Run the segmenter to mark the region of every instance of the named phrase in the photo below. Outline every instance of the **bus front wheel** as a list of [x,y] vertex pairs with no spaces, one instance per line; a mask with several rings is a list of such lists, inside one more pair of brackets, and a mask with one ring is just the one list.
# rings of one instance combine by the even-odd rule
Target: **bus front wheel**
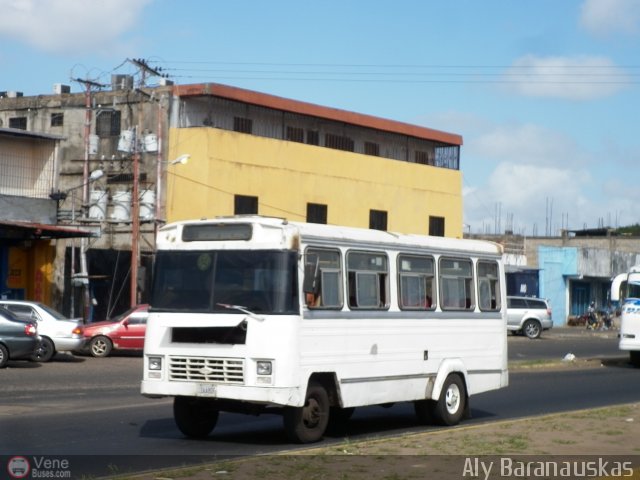
[[433,410],[436,423],[447,426],[457,425],[463,416],[466,406],[466,392],[463,380],[458,374],[450,374],[445,381],[439,398]]
[[179,397],[174,397],[174,403],[173,407],[174,413],[174,420],[179,430],[186,436],[196,438],[204,438],[213,430],[218,420],[219,412],[213,401],[190,397]]
[[330,406],[328,394],[323,386],[318,383],[312,382],[309,385],[305,399],[305,403],[303,407],[285,407],[283,414],[283,422],[286,433],[290,440],[295,443],[312,443],[320,440],[325,432],[329,419]]

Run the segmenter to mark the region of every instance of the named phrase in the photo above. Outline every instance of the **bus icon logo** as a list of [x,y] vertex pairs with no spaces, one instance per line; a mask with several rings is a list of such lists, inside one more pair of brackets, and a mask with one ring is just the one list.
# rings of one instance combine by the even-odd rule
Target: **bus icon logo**
[[29,475],[30,471],[30,465],[28,461],[25,457],[20,456],[16,456],[11,458],[8,462],[7,466],[7,470],[11,478],[17,479],[21,479],[25,478]]

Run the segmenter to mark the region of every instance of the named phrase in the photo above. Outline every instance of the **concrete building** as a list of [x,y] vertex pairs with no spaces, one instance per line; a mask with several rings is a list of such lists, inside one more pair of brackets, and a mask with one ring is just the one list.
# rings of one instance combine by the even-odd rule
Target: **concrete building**
[[629,270],[631,266],[640,264],[640,238],[636,237],[616,235],[615,230],[605,228],[587,230],[565,231],[560,237],[524,237],[515,235],[489,236],[473,236],[495,241],[504,245],[506,252],[512,255],[506,255],[508,295],[538,296],[549,299],[552,308],[554,324],[560,326],[568,324],[573,318],[585,313],[591,301],[596,302],[596,308],[601,309],[609,306],[611,281],[613,277]]
[[[69,241],[56,242],[52,295],[43,299],[66,311],[75,309],[95,318],[107,317],[145,299],[154,247],[153,235],[157,225],[174,220],[251,213],[315,222],[347,225],[395,231],[457,237],[462,237],[462,179],[460,169],[461,136],[423,127],[217,84],[133,88],[134,78],[115,75],[109,91],[98,90],[88,82],[84,93],[71,93],[58,85],[53,94],[28,97],[16,95],[0,98],[0,126],[48,135],[58,135],[59,180],[47,194],[56,199],[58,225],[79,224],[99,228],[100,235],[73,248]],[[178,161],[188,157],[188,164]]]

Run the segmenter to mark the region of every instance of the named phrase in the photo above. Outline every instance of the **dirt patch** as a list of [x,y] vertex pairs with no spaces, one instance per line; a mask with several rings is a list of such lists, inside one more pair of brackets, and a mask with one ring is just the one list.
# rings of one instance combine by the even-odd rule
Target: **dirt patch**
[[[254,457],[128,477],[136,480],[219,479],[223,480],[318,479],[383,479],[388,480],[438,478],[485,478],[479,465],[501,467],[500,461],[518,465],[518,459],[527,458],[527,466],[536,465],[532,459],[541,459],[540,468],[567,464],[569,468],[584,468],[593,463],[595,478],[620,473],[629,475],[629,466],[623,463],[635,457],[636,462],[640,460],[640,403],[535,417],[517,420],[441,429],[389,438],[355,442],[346,441],[336,445],[287,452],[283,454]],[[568,457],[584,456],[579,464],[565,462]],[[487,478],[503,478],[497,468]],[[510,469],[508,477],[517,473]],[[633,478],[640,478],[636,469]],[[616,466],[621,468],[620,472],[613,470]],[[572,471],[574,477],[581,472]],[[540,478],[537,474],[528,478]]]

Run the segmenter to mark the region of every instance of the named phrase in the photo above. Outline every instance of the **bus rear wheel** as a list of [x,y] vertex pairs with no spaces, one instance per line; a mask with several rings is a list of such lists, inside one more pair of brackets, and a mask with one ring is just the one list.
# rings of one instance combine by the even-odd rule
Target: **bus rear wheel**
[[186,436],[196,438],[204,438],[213,430],[218,420],[219,412],[213,401],[190,397],[183,397],[179,396],[174,398],[174,403],[173,407],[174,413],[174,420],[179,430]]
[[433,409],[434,419],[437,424],[448,426],[457,425],[462,418],[466,407],[466,390],[463,381],[459,375],[455,374],[450,374],[445,381],[440,396]]
[[303,407],[285,407],[283,414],[283,420],[285,431],[290,440],[295,443],[311,443],[319,441],[325,433],[328,424],[330,408],[329,399],[327,392],[321,384],[314,382],[309,384],[305,399],[305,403]]

